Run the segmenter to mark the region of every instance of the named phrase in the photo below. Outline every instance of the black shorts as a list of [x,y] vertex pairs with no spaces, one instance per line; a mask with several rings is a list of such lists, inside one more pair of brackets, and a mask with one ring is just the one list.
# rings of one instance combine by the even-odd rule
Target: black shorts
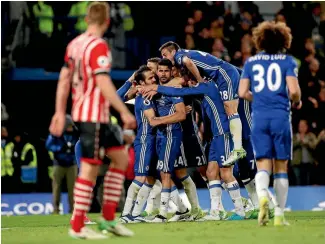
[[81,160],[92,164],[101,164],[107,152],[111,150],[120,150],[124,149],[123,136],[122,130],[121,130],[120,126],[116,125],[109,124],[91,123],[79,123],[78,125],[80,132],[80,140],[82,151],[82,155]]
[[199,167],[202,166],[207,165],[207,162],[203,147],[200,139],[197,135],[193,135],[189,136],[183,135],[183,139],[184,151],[186,159],[187,164],[187,168]]

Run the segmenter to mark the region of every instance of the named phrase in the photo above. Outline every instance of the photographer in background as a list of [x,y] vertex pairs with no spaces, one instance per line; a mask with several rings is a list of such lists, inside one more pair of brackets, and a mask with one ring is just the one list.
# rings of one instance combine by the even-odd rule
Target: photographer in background
[[50,135],[48,137],[46,143],[46,148],[54,154],[53,167],[53,177],[52,186],[54,214],[59,214],[60,210],[59,208],[61,195],[61,190],[63,179],[66,178],[67,187],[69,199],[69,205],[70,207],[69,212],[72,213],[73,209],[73,195],[74,183],[77,176],[78,169],[76,163],[75,156],[75,152],[74,148],[79,138],[78,132],[72,120],[70,115],[66,115],[65,130],[62,136],[60,138]]

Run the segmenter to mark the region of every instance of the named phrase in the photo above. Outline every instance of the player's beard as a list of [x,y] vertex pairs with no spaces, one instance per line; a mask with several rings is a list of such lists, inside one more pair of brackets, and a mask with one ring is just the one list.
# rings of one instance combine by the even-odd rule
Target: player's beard
[[165,77],[161,77],[160,79],[160,83],[163,84],[164,84],[168,83],[171,79],[171,77],[169,78]]

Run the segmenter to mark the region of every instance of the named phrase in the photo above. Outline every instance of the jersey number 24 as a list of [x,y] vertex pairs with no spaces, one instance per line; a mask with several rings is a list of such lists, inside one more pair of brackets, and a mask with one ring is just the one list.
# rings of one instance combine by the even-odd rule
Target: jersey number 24
[[[271,63],[265,71],[265,69],[262,65],[258,64],[254,64],[252,68],[253,72],[258,72],[253,76],[254,81],[258,82],[258,84],[254,86],[254,90],[256,93],[261,92],[267,84],[268,89],[273,92],[278,90],[279,89],[281,85],[282,75],[280,66],[276,63]],[[274,78],[272,78],[274,72]]]

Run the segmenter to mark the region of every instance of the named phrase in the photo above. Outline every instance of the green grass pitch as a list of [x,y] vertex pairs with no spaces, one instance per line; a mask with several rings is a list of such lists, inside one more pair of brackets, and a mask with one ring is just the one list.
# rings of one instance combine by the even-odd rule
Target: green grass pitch
[[[1,221],[1,239],[3,244],[69,244],[89,242],[92,243],[117,243],[144,244],[148,243],[153,244],[213,244],[217,243],[224,244],[284,244],[325,244],[325,211],[315,212],[291,212],[286,214],[287,218],[291,225],[287,227],[274,227],[272,220],[267,227],[259,227],[256,220],[234,221],[194,222],[158,224],[149,223],[139,224],[130,224],[127,226],[135,232],[134,238],[123,238],[112,236],[109,239],[97,241],[89,241],[72,239],[68,236],[69,220],[70,216],[66,215],[28,216],[2,216]],[[96,219],[97,215],[90,215],[91,219]]]

